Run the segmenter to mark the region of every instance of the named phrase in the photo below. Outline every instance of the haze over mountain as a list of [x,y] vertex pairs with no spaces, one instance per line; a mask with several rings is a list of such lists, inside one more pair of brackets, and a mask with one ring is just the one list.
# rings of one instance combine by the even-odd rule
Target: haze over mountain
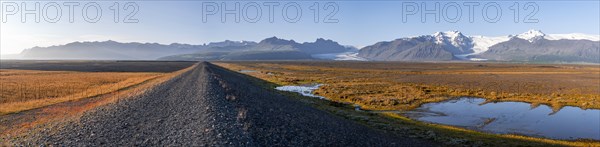
[[20,55],[20,59],[33,59],[52,60],[56,59],[79,60],[155,60],[160,58],[160,60],[306,60],[315,59],[311,55],[339,53],[356,50],[355,48],[343,46],[333,41],[320,38],[313,42],[298,43],[292,40],[286,40],[272,37],[263,40],[259,43],[248,41],[232,41],[228,40],[200,45],[181,44],[175,43],[168,45],[153,43],[139,43],[135,42],[129,43],[122,43],[114,41],[90,42],[75,42],[63,45],[44,47],[36,47],[24,50]]
[[107,41],[97,42],[75,42],[63,45],[44,47],[36,47],[24,50],[19,56],[23,59],[37,59],[50,60],[57,59],[80,60],[154,60],[162,56],[196,52],[200,50],[212,47],[237,46],[252,44],[254,42],[236,42],[227,40],[222,42],[212,43],[201,45],[195,45],[172,43],[174,44],[166,45],[155,43],[139,43],[135,42],[129,43],[122,43],[110,40]]
[[314,55],[337,53],[342,53],[354,50],[354,48],[343,46],[331,40],[327,40],[320,38],[313,42],[298,43],[293,40],[286,40],[275,37],[271,37],[263,40],[256,44],[234,47],[213,47],[190,54],[174,55],[161,58],[158,60],[192,60],[196,61],[203,60],[309,60],[318,59],[312,56]]
[[402,38],[390,41],[383,41],[358,49],[340,44],[332,40],[319,38],[312,42],[299,43],[293,40],[282,39],[275,37],[266,38],[259,42],[245,41],[232,41],[228,40],[199,45],[182,44],[176,43],[166,45],[154,43],[122,43],[113,41],[93,42],[75,42],[63,45],[46,47],[36,47],[24,50],[20,55],[20,59],[66,59],[89,60],[188,60],[196,61],[207,60],[362,60],[385,61],[437,61],[468,60],[481,61],[487,60],[498,61],[533,62],[575,62],[600,63],[600,36],[596,35],[576,34],[546,34],[538,30],[530,30],[522,34],[493,37],[481,36],[467,36],[458,31],[437,32],[429,35]]

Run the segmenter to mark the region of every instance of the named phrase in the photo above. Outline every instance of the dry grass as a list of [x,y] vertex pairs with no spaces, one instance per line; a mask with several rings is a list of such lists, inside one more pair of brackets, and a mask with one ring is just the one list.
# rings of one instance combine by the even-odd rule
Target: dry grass
[[0,83],[2,87],[0,91],[0,115],[38,108],[59,103],[81,99],[100,95],[112,92],[135,85],[139,84],[162,75],[161,73],[147,73],[139,72],[135,73],[119,72],[81,72],[59,71],[13,70],[0,70]]
[[296,85],[306,83],[319,83],[327,84],[314,92],[338,102],[348,102],[358,104],[367,109],[378,110],[409,110],[417,107],[424,103],[437,102],[460,96],[470,96],[486,98],[489,102],[500,101],[519,101],[532,103],[532,106],[546,104],[558,110],[564,106],[575,106],[583,108],[600,108],[600,68],[596,66],[576,65],[530,65],[485,63],[487,64],[469,63],[411,63],[389,62],[222,62],[216,64],[234,70],[255,70],[260,72],[245,73],[252,76],[283,85]]
[[[44,129],[46,125],[61,125],[65,120],[72,121],[77,121],[82,114],[87,111],[107,104],[119,102],[121,100],[132,98],[138,95],[142,94],[156,86],[193,69],[197,64],[178,71],[167,73],[158,74],[154,77],[137,84],[122,88],[118,90],[94,96],[73,101],[66,101],[50,105],[46,102],[46,106],[34,110],[21,113],[14,113],[0,116],[0,120],[4,117],[6,121],[0,121],[0,135],[1,134],[16,136],[28,135],[26,134],[31,130]],[[132,73],[135,74],[144,75],[148,74],[153,75],[153,73]],[[133,74],[131,73],[121,73],[124,74]],[[2,140],[2,136],[0,136],[0,140]]]
[[[407,82],[413,80],[421,80],[425,77],[397,79],[400,73],[408,74],[421,72],[426,74],[414,74],[415,77],[438,74],[442,80],[436,82],[446,82],[454,80],[451,75],[471,74],[480,73],[497,73],[502,70],[509,75],[520,75],[518,79],[514,79],[506,82],[519,83],[519,79],[525,82],[532,82],[528,77],[521,74],[547,74],[551,78],[562,77],[564,78],[542,81],[548,83],[567,83],[572,85],[564,85],[558,88],[572,88],[591,89],[588,94],[598,95],[598,91],[592,89],[599,87],[587,87],[599,82],[600,78],[598,67],[571,65],[563,67],[570,70],[548,70],[548,72],[540,72],[541,68],[536,65],[520,65],[506,69],[501,69],[513,65],[489,64],[485,65],[495,67],[470,72],[466,70],[458,71],[440,70],[440,66],[459,68],[452,64],[436,64],[415,66],[422,63],[410,63],[403,67],[398,66],[406,63],[396,63],[383,66],[378,63],[366,63],[356,64],[351,67],[347,64],[340,63],[326,64],[318,62],[314,63],[288,62],[284,63],[262,62],[221,62],[216,64],[235,71],[244,70],[253,70],[258,71],[243,73],[263,80],[254,80],[257,84],[269,89],[280,85],[299,84],[315,82],[329,84],[337,84],[341,83],[354,89],[363,90],[362,92],[354,92],[347,90],[345,94],[362,95],[374,95],[375,91],[390,91],[394,89],[405,89],[405,91],[394,91],[401,96],[424,92],[419,88],[415,88],[418,84]],[[385,113],[375,114],[362,111],[354,111],[353,105],[343,104],[306,97],[294,93],[282,92],[282,94],[298,99],[318,108],[372,127],[403,136],[427,139],[442,143],[446,146],[600,146],[600,142],[593,140],[559,140],[507,134],[493,134],[475,131],[457,127],[416,121],[394,113]],[[568,96],[569,92],[559,91],[553,86],[545,86],[552,89],[543,90],[537,89],[539,94],[558,93]],[[428,101],[432,102],[448,98],[439,96],[439,99],[413,99],[411,103],[423,103]],[[489,79],[498,81],[512,78],[510,76],[500,75],[501,79]],[[506,92],[514,93],[520,91],[517,89],[506,89]],[[407,109],[413,104],[396,104]],[[466,77],[466,80],[483,80],[477,77]],[[458,64],[458,67],[469,68],[470,64]],[[473,85],[454,83],[460,86],[468,87]],[[394,73],[380,78],[384,72]],[[598,102],[597,98],[589,100]],[[582,90],[576,93],[569,94],[581,94]],[[431,80],[422,83],[437,81]],[[529,101],[523,98],[518,100]],[[416,70],[418,68],[431,68]],[[326,86],[320,89],[328,89]],[[373,104],[379,106],[378,102]],[[395,86],[391,84],[400,84]]]

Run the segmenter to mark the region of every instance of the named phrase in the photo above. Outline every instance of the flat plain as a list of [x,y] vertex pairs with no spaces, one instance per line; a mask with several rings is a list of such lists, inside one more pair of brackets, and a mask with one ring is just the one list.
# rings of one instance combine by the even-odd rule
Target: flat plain
[[[272,61],[201,62],[63,61],[2,61],[0,75],[2,86],[0,104],[4,113],[0,115],[0,146],[67,145],[71,146],[126,145],[214,145],[260,146],[271,145],[298,146],[315,145],[436,146],[442,145],[461,146],[599,146],[598,140],[556,140],[507,134],[503,135],[486,133],[450,126],[419,122],[394,113],[370,113],[366,111],[355,111],[352,105],[359,104],[363,110],[411,110],[422,104],[442,101],[464,96],[481,97],[491,102],[502,101],[519,101],[532,103],[532,107],[547,103],[558,111],[563,106],[575,106],[585,108],[598,108],[600,69],[594,65],[551,65],[483,63],[422,63],[376,62]],[[328,101],[275,90],[275,86],[315,84],[325,84],[314,92],[333,101]]]
[[[214,64],[233,70],[264,81],[262,87],[271,88],[287,85],[312,86],[316,84],[322,85],[312,93],[327,98],[323,100],[312,97],[306,97],[296,93],[290,93],[289,97],[296,97],[314,106],[388,132],[429,139],[446,145],[487,146],[596,146],[600,145],[597,140],[589,139],[560,140],[541,137],[533,137],[516,134],[496,134],[476,131],[461,127],[417,121],[397,113],[410,111],[424,104],[440,102],[467,97],[475,97],[484,98],[487,102],[480,104],[500,102],[523,102],[530,103],[532,109],[542,105],[548,105],[553,109],[554,113],[566,106],[573,106],[585,109],[598,109],[600,101],[600,68],[596,65],[548,64],[483,63],[466,63],[452,62],[432,63],[394,62],[310,61],[231,61],[225,62],[219,61]],[[360,106],[361,111],[355,111],[356,105]]]
[[152,79],[162,76],[166,73],[182,69],[187,66],[191,66],[194,62],[136,62],[114,61],[35,61],[3,60],[0,69],[0,84],[2,87],[0,90],[0,115],[38,108],[54,104],[102,95],[137,85]]
[[296,62],[260,62],[219,62],[215,64],[237,71],[244,70],[259,71],[245,73],[252,76],[282,85],[298,85],[316,83],[325,85],[315,91],[315,94],[323,96],[338,102],[346,102],[361,105],[363,109],[378,110],[411,110],[425,103],[438,102],[458,97],[478,97],[485,98],[490,102],[509,101],[530,102],[533,108],[541,104],[550,105],[556,112],[565,106],[574,106],[584,108],[600,108],[600,68],[596,65],[570,65],[528,64],[486,63],[421,63],[399,62],[332,62],[318,61]]
[[[37,145],[60,146],[202,146],[355,146],[431,146],[437,143],[417,138],[406,138],[374,129],[315,108],[276,92],[257,86],[246,76],[205,62],[201,62],[158,78],[160,82],[148,86],[146,82],[115,94],[111,94],[60,103],[41,108],[0,116],[0,124],[9,128],[0,128],[0,145],[13,146],[33,146]],[[43,122],[32,125],[30,119],[40,120],[40,117],[52,119]],[[57,113],[56,111],[69,113]],[[141,92],[135,91],[139,88]]]

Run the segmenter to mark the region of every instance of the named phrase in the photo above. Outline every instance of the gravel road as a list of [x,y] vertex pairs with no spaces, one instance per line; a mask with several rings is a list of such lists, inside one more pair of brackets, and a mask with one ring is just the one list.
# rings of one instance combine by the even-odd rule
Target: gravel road
[[201,63],[192,70],[160,85],[140,96],[100,107],[87,112],[77,121],[69,121],[60,126],[50,127],[39,132],[15,140],[16,145],[96,146],[428,146],[432,145],[425,141],[389,135],[356,123],[314,108],[281,95],[254,85],[244,77],[239,74],[208,63]]

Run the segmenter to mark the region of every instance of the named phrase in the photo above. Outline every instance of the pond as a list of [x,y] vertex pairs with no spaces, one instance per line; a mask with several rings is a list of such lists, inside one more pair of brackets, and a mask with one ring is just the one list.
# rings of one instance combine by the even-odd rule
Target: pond
[[530,104],[521,102],[507,102],[485,103],[485,99],[479,98],[461,98],[442,102],[425,104],[418,108],[403,115],[416,120],[434,123],[456,126],[486,132],[505,134],[519,134],[529,136],[571,140],[583,138],[600,140],[600,110],[594,109],[583,110],[577,107],[566,106],[557,112],[553,112],[551,107],[544,105],[532,108]]
[[304,96],[314,97],[322,99],[324,99],[326,98],[321,96],[315,95],[314,96],[313,91],[319,88],[323,84],[306,84],[308,85],[294,86],[281,86],[274,88],[277,90],[283,91],[294,92],[299,93]]
[[[576,107],[567,106],[555,113],[550,106],[542,105],[532,108],[531,104],[522,102],[506,102],[486,103],[486,99],[478,98],[463,97],[442,102],[425,104],[418,108],[410,111],[364,111],[372,113],[382,113],[384,112],[401,114],[415,120],[433,123],[455,126],[485,132],[501,134],[516,134],[537,137],[572,140],[577,139],[589,139],[600,140],[600,110],[596,109],[590,109],[586,110]],[[325,97],[314,95],[313,91],[319,88],[323,84],[310,84],[298,86],[282,86],[276,87],[276,90],[294,92],[299,93],[305,96],[314,97],[327,100]],[[362,111],[359,106],[355,106],[357,111]]]

